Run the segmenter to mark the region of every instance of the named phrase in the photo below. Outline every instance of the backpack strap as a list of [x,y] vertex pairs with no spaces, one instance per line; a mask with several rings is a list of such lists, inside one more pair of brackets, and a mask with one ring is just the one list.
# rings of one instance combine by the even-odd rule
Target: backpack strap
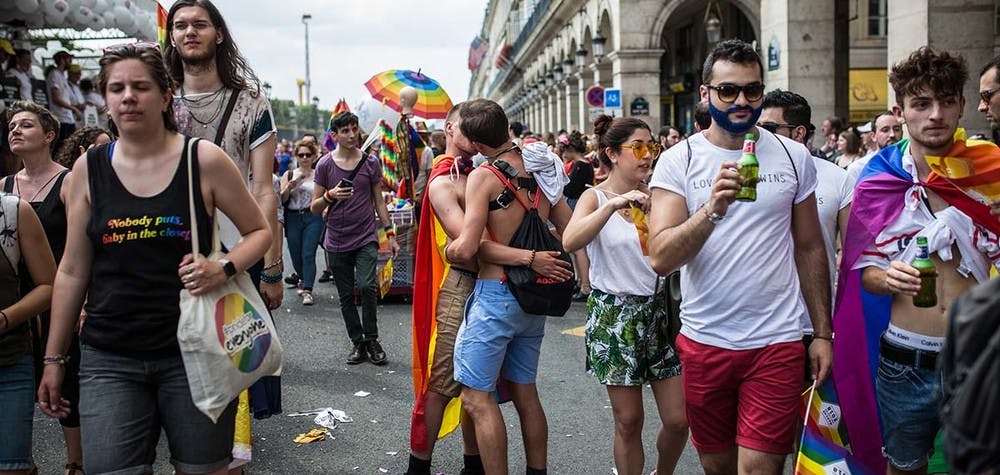
[[787,147],[775,133],[775,138],[784,150],[789,161],[793,169],[793,171],[796,181],[796,191],[795,195],[798,196],[799,184],[799,177],[796,166]]
[[[517,189],[515,188],[506,174],[492,164],[484,164],[483,166],[492,172],[504,186],[505,190],[497,196],[498,197],[490,202],[490,210],[505,208],[509,205],[511,196],[519,202],[526,212],[537,207],[539,194],[536,193],[532,208],[527,205],[527,204],[517,193]],[[495,209],[494,204],[497,206]]]

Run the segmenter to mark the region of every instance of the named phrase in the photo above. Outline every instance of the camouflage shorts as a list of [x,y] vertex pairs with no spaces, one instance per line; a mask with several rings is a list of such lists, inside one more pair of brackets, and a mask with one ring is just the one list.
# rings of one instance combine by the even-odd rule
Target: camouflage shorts
[[636,386],[681,375],[681,365],[676,353],[670,342],[667,324],[667,315],[661,300],[650,296],[616,296],[593,288],[587,304],[588,316],[585,334],[587,353],[586,366],[588,373],[595,375],[603,385]]

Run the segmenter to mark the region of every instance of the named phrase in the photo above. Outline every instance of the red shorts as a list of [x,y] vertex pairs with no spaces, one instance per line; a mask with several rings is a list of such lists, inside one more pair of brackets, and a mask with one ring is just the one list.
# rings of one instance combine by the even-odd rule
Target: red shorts
[[700,452],[713,453],[729,451],[735,445],[767,453],[786,454],[791,452],[800,408],[801,380],[805,358],[802,341],[775,344],[754,350],[729,350],[699,343],[687,338],[683,335],[677,335],[676,345],[682,365],[685,403],[693,444]]

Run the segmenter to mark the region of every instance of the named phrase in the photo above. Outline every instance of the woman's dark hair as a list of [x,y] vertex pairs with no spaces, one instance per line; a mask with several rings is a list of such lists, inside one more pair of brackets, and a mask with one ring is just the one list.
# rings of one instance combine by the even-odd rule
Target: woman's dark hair
[[23,100],[19,101],[15,101],[4,113],[5,128],[17,113],[26,112],[36,115],[45,133],[53,132],[58,135],[60,128],[60,122],[49,110],[34,102],[29,100]]
[[[246,60],[240,53],[236,45],[220,11],[210,0],[178,0],[170,7],[167,18],[167,36],[172,35],[175,14],[180,9],[190,7],[198,7],[204,9],[208,14],[213,25],[222,35],[222,42],[216,46],[215,56],[216,69],[221,81],[225,87],[235,90],[249,90],[259,93],[261,84],[257,76]],[[163,60],[166,64],[172,79],[178,84],[183,84],[183,61],[172,42],[167,40],[163,54]]]
[[582,154],[586,153],[587,146],[583,136],[579,131],[575,130],[563,138],[561,138],[558,146],[564,150],[572,150],[578,153]]
[[861,143],[859,135],[852,129],[847,129],[840,133],[840,136],[845,139],[845,152],[850,155],[859,155],[860,151]]
[[99,127],[87,126],[77,130],[63,141],[61,146],[56,156],[56,162],[68,168],[72,169],[74,163],[81,154],[80,149],[87,150],[101,134],[105,134],[112,138],[111,132]]
[[[99,61],[100,71],[98,77],[98,90],[101,95],[106,98],[110,70],[113,65],[123,60],[134,59],[143,63],[155,84],[159,87],[161,93],[168,93],[171,89],[170,79],[163,61],[156,49],[138,44],[128,44],[108,50]],[[174,132],[179,132],[173,109],[173,101],[168,101],[166,110],[162,114],[164,125],[167,130]],[[118,135],[116,126],[109,119],[109,128],[114,135]]]
[[627,117],[613,118],[607,115],[599,115],[594,123],[594,129],[595,133],[598,137],[598,156],[601,162],[609,168],[613,168],[613,164],[606,152],[606,148],[610,148],[616,152],[620,152],[621,147],[636,130],[641,128],[648,130],[652,136],[652,131],[648,124],[641,120],[633,117]]

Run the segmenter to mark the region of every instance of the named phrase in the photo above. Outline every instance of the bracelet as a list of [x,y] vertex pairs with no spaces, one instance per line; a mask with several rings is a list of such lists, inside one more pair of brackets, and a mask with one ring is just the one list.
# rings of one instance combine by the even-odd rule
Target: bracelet
[[335,200],[329,197],[330,190],[327,191],[322,194],[322,199],[328,204],[333,204]]
[[277,260],[269,264],[264,266],[263,269],[265,271],[276,267],[282,264],[283,262],[282,258],[279,257]]
[[829,341],[829,342],[833,343],[834,339],[834,335],[832,332],[829,336],[821,335],[814,334],[813,337],[814,341],[816,339],[820,339]]
[[66,355],[61,355],[57,356],[47,356],[43,357],[43,365],[64,365],[70,360],[70,356]]
[[530,269],[532,265],[536,255],[536,251],[535,250],[531,250],[531,254],[528,265],[526,266]]
[[5,332],[9,327],[9,320],[6,314],[3,310],[0,310],[0,314],[3,318],[4,325],[3,328]]
[[282,273],[277,273],[272,275],[262,271],[260,278],[261,282],[266,283],[279,283],[282,279]]

